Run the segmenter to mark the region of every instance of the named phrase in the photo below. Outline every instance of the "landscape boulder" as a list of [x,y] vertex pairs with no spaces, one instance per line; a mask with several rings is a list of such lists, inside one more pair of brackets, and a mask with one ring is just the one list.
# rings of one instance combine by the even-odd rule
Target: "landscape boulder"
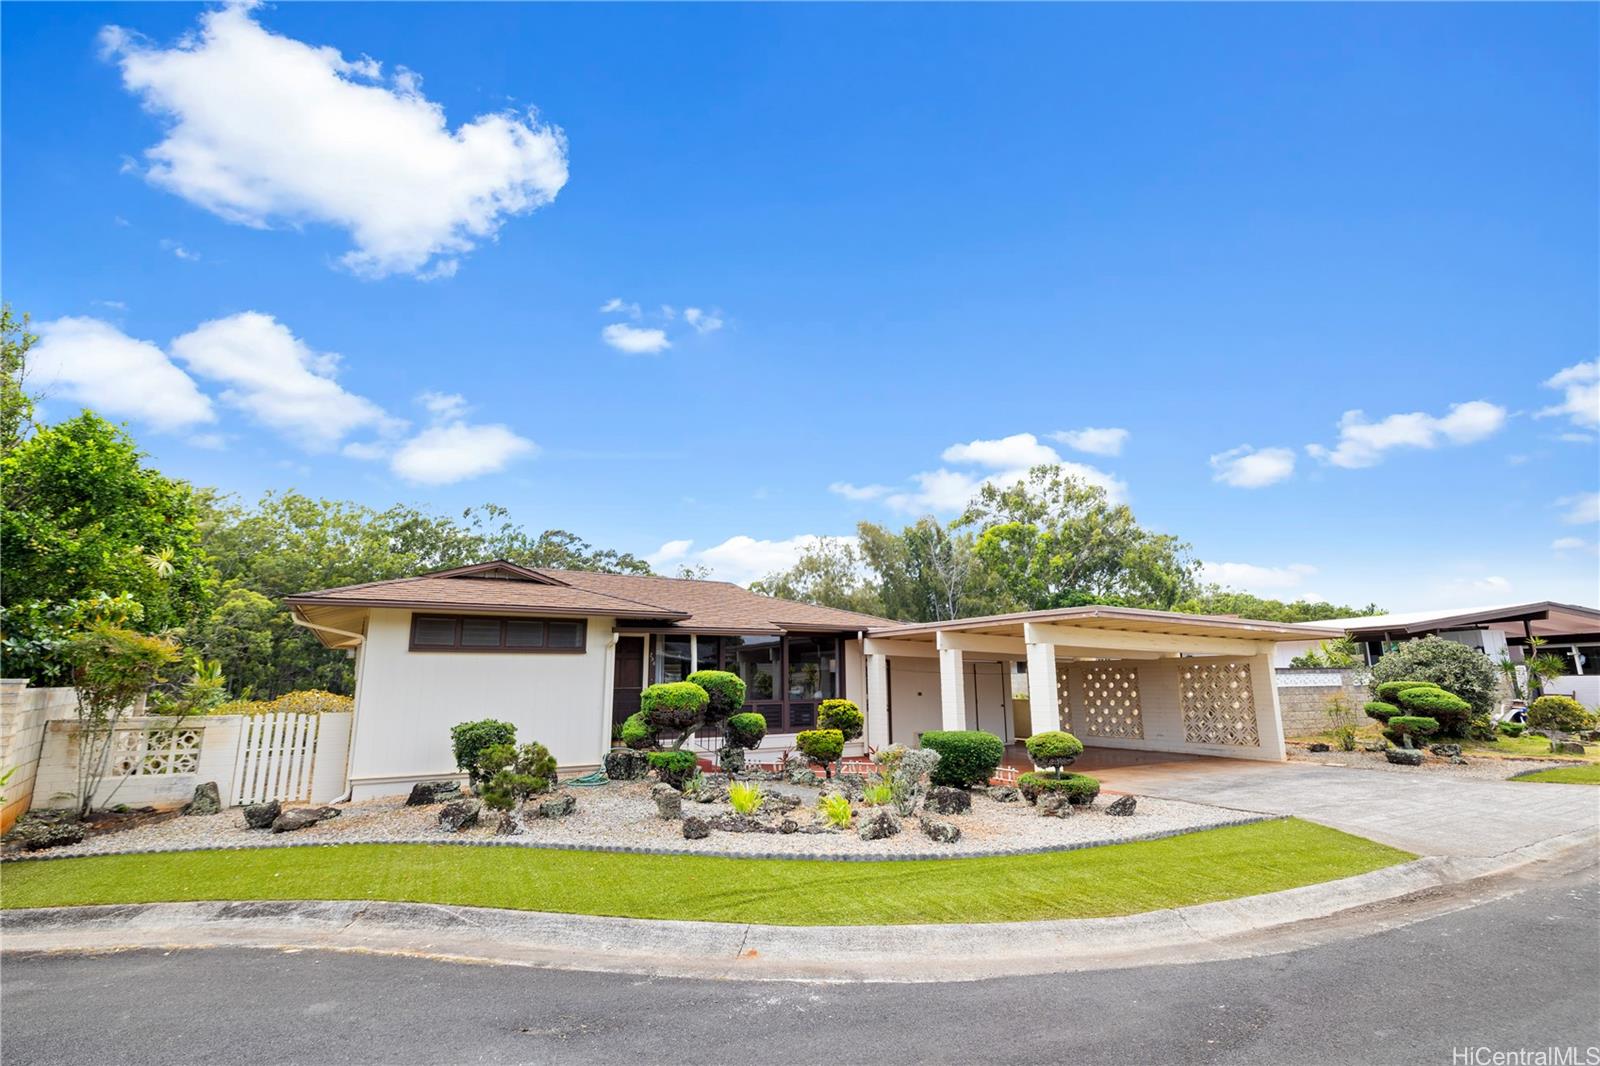
[[961,829],[953,823],[934,819],[924,815],[919,820],[919,824],[922,831],[929,839],[941,843],[956,843],[961,838]]
[[468,827],[478,825],[482,804],[478,799],[460,799],[447,804],[439,811],[439,826],[449,832],[458,832]]
[[459,781],[451,780],[445,781],[418,782],[414,784],[406,801],[406,806],[421,806],[454,801],[461,798],[461,786]]
[[192,799],[182,810],[184,816],[200,816],[220,814],[222,809],[219,788],[216,782],[205,782],[195,787]]
[[706,819],[696,816],[691,816],[683,819],[682,824],[682,834],[685,839],[704,839],[710,835],[710,827]]
[[6,843],[28,851],[34,851],[79,843],[86,837],[86,830],[82,824],[72,820],[72,812],[65,810],[40,810],[25,813],[6,836]]
[[1363,742],[1362,747],[1364,751],[1377,753],[1386,751],[1389,746],[1387,741],[1382,739],[1377,739]]
[[1422,751],[1410,749],[1391,749],[1386,752],[1387,761],[1391,764],[1409,766],[1421,766],[1423,759]]
[[571,815],[576,809],[576,798],[569,793],[557,793],[540,801],[535,810],[536,817],[550,819],[558,819]]
[[606,754],[603,763],[605,773],[609,780],[635,780],[643,778],[647,775],[649,768],[645,753],[631,749],[615,749]]
[[971,808],[971,796],[963,790],[947,786],[936,786],[930,789],[924,802],[924,810],[945,816],[968,813]]
[[1130,816],[1135,813],[1137,802],[1135,797],[1131,795],[1125,795],[1120,797],[1107,806],[1106,813],[1112,816]]
[[764,795],[760,806],[761,813],[772,814],[786,813],[794,810],[803,804],[801,797],[782,793],[771,792]]
[[1040,815],[1046,817],[1067,818],[1073,815],[1072,806],[1068,797],[1064,793],[1048,792],[1038,796],[1036,805]]
[[1459,744],[1451,743],[1438,743],[1430,746],[1429,750],[1435,755],[1448,758],[1462,755],[1462,750]]
[[783,818],[779,824],[778,831],[780,834],[789,835],[799,831],[799,825],[794,819],[788,818]]
[[1323,753],[1328,752],[1332,749],[1328,743],[1315,742],[1307,745],[1306,750],[1311,753]]
[[297,808],[282,811],[271,824],[271,832],[276,833],[291,832],[311,827],[322,820],[320,810],[312,808]]
[[1565,740],[1552,740],[1550,746],[1551,754],[1559,754],[1582,755],[1586,752],[1585,746],[1577,741]]
[[246,805],[243,809],[244,816],[247,828],[254,830],[269,829],[282,811],[281,803],[275,799],[266,803]]
[[899,834],[901,830],[901,823],[893,813],[887,810],[880,809],[863,820],[858,830],[859,837],[863,840],[869,841],[883,839]]
[[1010,803],[1019,801],[1019,792],[1017,788],[1010,786],[995,786],[988,789],[988,793],[991,799],[999,803]]
[[662,820],[677,820],[683,816],[682,807],[682,795],[675,790],[669,789],[653,793],[659,816]]

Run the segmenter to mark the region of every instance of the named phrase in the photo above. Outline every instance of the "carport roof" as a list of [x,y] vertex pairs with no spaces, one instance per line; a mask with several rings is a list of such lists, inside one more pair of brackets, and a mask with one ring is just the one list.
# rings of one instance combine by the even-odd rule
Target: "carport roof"
[[872,627],[869,634],[874,637],[895,638],[930,636],[942,631],[1021,636],[1026,623],[1076,624],[1100,630],[1277,641],[1338,638],[1344,635],[1343,630],[1316,624],[1293,624],[1245,619],[1232,616],[1195,615],[1134,608],[1094,605],[949,620],[940,622]]

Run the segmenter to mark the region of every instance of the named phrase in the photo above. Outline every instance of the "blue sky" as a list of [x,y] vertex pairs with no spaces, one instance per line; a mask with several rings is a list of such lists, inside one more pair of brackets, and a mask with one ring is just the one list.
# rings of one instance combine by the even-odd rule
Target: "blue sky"
[[1213,577],[1260,594],[1417,608],[1541,599],[1599,601],[1598,486],[1597,9],[1583,5],[880,6],[283,4],[257,7],[5,4],[3,8],[3,296],[44,324],[40,363],[53,418],[85,402],[127,422],[164,471],[254,498],[266,488],[451,509],[495,500],[525,523],[744,581],[789,559],[804,538],[953,510],[976,483],[1041,459],[1067,461],[1130,502],[1144,523],[1186,537]]

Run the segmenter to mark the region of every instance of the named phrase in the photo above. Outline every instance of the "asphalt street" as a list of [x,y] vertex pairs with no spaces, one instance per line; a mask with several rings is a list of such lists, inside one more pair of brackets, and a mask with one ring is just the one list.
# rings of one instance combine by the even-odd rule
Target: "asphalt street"
[[946,984],[808,984],[655,979],[340,953],[224,949],[84,955],[6,955],[0,967],[0,1055],[6,1063],[567,1063],[1240,1063],[1462,1063],[1453,1050],[1577,1048],[1578,1064],[1600,1046],[1600,877],[1591,867],[1501,899],[1387,932],[1291,953],[1243,960]]

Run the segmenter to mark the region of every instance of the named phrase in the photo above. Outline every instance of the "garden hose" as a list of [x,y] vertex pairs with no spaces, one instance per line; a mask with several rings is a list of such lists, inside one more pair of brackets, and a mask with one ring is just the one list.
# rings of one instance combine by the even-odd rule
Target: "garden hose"
[[562,781],[562,786],[572,786],[576,787],[597,786],[606,784],[609,780],[604,770],[597,770],[580,777]]

